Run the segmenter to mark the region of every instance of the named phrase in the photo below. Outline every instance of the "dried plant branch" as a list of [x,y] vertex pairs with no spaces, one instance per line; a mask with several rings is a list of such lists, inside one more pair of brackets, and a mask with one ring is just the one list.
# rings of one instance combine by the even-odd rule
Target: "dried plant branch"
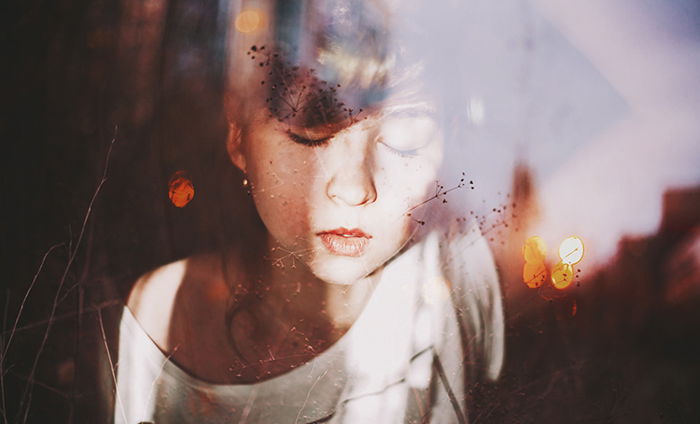
[[54,297],[46,328],[43,335],[41,343],[33,362],[31,370],[28,376],[29,383],[26,386],[21,398],[18,414],[23,414],[22,422],[26,423],[31,406],[33,382],[38,364],[47,342],[53,323],[62,290],[69,272],[76,259],[78,253],[84,236],[87,225],[97,198],[107,180],[107,176],[109,168],[109,163],[112,151],[117,138],[118,129],[115,125],[115,130],[106,155],[102,176],[91,198],[84,216],[78,238],[73,246],[72,239],[69,244],[71,247],[69,257],[65,266]]
[[[30,330],[47,324],[49,320],[48,319],[39,321],[16,328],[16,333]],[[95,308],[102,309],[106,307],[113,306],[118,304],[122,304],[122,300],[117,299],[102,302],[94,306]],[[78,315],[78,312],[72,311],[64,314],[56,315],[51,319],[55,322],[64,319],[70,318]]]
[[123,419],[126,424],[127,420],[125,412],[121,399],[118,387],[117,382],[114,363],[111,357],[108,345],[104,328],[101,309],[97,309],[98,316],[98,320],[100,325],[100,329],[103,342],[108,359],[110,367],[111,374],[114,382],[116,402],[118,406]]
[[28,298],[31,292],[32,291],[49,255],[57,248],[66,244],[64,243],[59,243],[50,247],[43,256],[40,264],[24,296],[14,322],[13,327],[9,335],[8,340],[5,344],[2,354],[0,358],[0,362],[4,364],[6,357],[8,351],[15,333],[16,333],[19,322]]

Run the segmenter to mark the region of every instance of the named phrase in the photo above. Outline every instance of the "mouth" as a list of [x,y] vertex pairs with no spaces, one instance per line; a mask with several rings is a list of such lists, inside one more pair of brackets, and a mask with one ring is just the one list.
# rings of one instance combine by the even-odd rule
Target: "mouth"
[[362,255],[367,244],[372,237],[371,235],[365,233],[359,229],[348,229],[340,227],[336,229],[320,232],[317,235],[325,247],[331,254],[341,256],[358,257]]

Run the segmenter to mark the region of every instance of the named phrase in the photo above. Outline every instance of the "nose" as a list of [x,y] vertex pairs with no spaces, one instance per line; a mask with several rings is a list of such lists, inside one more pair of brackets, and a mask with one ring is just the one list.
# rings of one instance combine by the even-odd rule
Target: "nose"
[[337,149],[336,154],[339,159],[334,167],[326,188],[326,194],[333,201],[350,206],[360,206],[373,203],[377,200],[377,195],[372,168],[371,142],[361,139],[369,137],[364,130],[353,134],[347,134],[343,137],[332,141]]

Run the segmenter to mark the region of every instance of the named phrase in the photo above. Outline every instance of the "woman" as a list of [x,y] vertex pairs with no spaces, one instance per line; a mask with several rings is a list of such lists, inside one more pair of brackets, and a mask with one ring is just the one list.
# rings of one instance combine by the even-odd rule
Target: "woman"
[[[464,380],[473,381],[479,369],[495,379],[502,360],[502,317],[498,284],[488,248],[477,231],[450,217],[445,204],[448,188],[436,186],[444,153],[451,136],[446,132],[448,91],[430,89],[438,75],[419,53],[405,47],[398,13],[387,5],[355,2],[312,2],[300,4],[278,3],[254,12],[269,18],[271,30],[231,33],[227,111],[230,132],[225,146],[231,163],[242,172],[241,187],[249,192],[260,220],[235,223],[247,229],[248,236],[229,241],[217,251],[203,253],[164,266],[140,278],[133,287],[122,315],[114,417],[117,423],[157,422],[366,423],[419,422],[466,422]],[[416,17],[422,11],[406,9]]]

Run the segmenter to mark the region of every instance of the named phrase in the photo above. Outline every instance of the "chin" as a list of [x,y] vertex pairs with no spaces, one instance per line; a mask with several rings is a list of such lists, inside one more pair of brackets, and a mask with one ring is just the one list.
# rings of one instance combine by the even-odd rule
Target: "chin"
[[325,258],[315,261],[311,268],[312,272],[320,279],[330,284],[347,285],[351,285],[358,281],[371,275],[377,270],[378,266],[370,266],[367,260],[360,258],[332,257],[334,258]]

